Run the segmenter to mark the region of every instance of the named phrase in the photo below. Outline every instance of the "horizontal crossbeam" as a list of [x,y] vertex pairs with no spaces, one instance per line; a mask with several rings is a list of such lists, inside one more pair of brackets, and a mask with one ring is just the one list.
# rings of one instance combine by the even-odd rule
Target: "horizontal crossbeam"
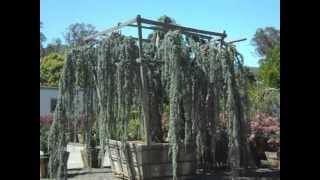
[[89,36],[84,39],[86,41],[93,39],[101,35],[104,35],[120,29],[128,25],[129,24],[136,23],[137,21],[137,19],[135,18],[133,19],[132,19],[123,23],[118,23],[118,25],[103,31]]
[[210,35],[224,37],[224,39],[227,35],[224,33],[213,32],[209,31],[196,29],[182,26],[176,25],[165,23],[160,22],[147,19],[143,18],[141,18],[141,22],[147,24],[155,25],[165,27],[163,28],[174,29],[185,31],[188,32],[198,33]]
[[[213,37],[200,34],[194,33],[189,32],[185,31],[182,30],[181,33],[186,35],[200,37],[205,39],[209,39],[209,40],[213,38]],[[140,27],[143,29],[157,30],[160,31],[167,31],[168,29],[158,27],[142,26]],[[130,24],[126,26],[134,27],[138,27],[138,25],[134,25]]]
[[165,23],[164,23],[143,18],[142,19],[139,15],[135,18],[130,20],[123,23],[118,23],[118,25],[110,28],[106,30],[100,32],[93,35],[90,35],[85,38],[84,37],[84,42],[94,39],[101,35],[105,35],[109,33],[113,32],[127,26],[136,27],[138,27],[138,25],[133,25],[139,21],[140,21],[142,25],[143,23],[146,24],[158,26],[159,27],[154,27],[142,26],[142,28],[147,29],[157,30],[161,30],[163,31],[172,29],[173,30],[181,30],[183,34],[190,35],[201,37],[207,39],[211,39],[212,37],[205,35],[217,36],[221,36],[219,37],[224,38],[227,36],[225,32],[223,33],[214,32],[192,28],[176,25]]
[[228,42],[226,43],[230,44],[243,41],[247,40],[247,38],[243,38],[241,39]]

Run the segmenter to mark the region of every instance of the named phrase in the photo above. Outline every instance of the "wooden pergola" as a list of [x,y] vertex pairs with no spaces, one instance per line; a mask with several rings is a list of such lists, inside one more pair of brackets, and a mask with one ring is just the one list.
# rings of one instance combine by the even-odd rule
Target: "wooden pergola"
[[[160,22],[148,19],[142,18],[141,15],[138,15],[134,18],[129,20],[122,23],[119,23],[115,26],[105,30],[89,36],[85,38],[83,42],[86,43],[100,36],[106,35],[113,32],[125,27],[134,27],[138,29],[138,37],[139,57],[136,61],[140,63],[140,71],[142,86],[142,92],[144,118],[144,128],[145,142],[147,145],[151,145],[150,132],[150,116],[149,105],[148,87],[145,85],[146,83],[144,72],[145,73],[144,69],[142,65],[143,56],[142,45],[143,41],[149,41],[142,38],[142,29],[146,29],[162,31],[175,30],[179,30],[183,34],[190,36],[198,37],[209,40],[213,39],[222,43],[220,44],[230,44],[246,40],[246,38],[241,39],[228,42],[224,41],[227,36],[226,31],[220,32],[215,32],[204,30],[187,27],[183,26]],[[147,25],[154,25],[152,26],[145,26]],[[213,38],[216,37],[216,39]]]

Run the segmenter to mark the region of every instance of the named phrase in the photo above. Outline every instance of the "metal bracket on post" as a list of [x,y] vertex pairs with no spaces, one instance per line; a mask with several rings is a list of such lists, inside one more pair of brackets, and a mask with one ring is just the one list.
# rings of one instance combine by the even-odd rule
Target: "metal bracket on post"
[[149,96],[148,87],[146,83],[145,77],[145,73],[144,68],[142,63],[143,61],[142,39],[141,17],[139,14],[136,19],[137,24],[138,28],[138,38],[139,52],[140,70],[141,81],[142,91],[143,110],[144,114],[144,129],[145,143],[148,145],[150,145],[151,141],[150,130],[150,120],[149,101]]

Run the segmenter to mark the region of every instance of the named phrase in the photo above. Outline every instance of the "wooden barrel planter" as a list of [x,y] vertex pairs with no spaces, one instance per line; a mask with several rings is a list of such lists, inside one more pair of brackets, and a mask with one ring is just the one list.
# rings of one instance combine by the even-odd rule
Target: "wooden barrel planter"
[[[128,158],[127,160],[121,150],[121,141],[109,140],[110,154],[110,158],[112,170],[113,174],[117,177],[125,179],[133,179],[142,180],[151,179],[172,180],[172,167],[171,160],[168,155],[169,145],[168,143],[158,143],[152,144],[148,146],[142,142],[128,142],[129,148]],[[187,147],[190,149],[186,152],[183,147],[179,153],[178,162],[178,177],[183,180],[190,179],[194,177],[196,170],[196,155],[194,149],[191,147]],[[130,176],[128,168],[131,168],[132,173]]]

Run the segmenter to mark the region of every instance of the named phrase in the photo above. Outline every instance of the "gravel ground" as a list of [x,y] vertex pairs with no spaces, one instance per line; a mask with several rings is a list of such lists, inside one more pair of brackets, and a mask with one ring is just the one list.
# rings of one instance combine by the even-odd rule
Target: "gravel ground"
[[[102,169],[90,169],[92,170],[87,169],[69,170],[68,171],[68,179],[73,180],[121,180],[118,178],[113,177],[112,173],[110,168],[104,168]],[[194,179],[199,180],[280,180],[280,176],[270,177],[240,177],[234,178],[228,177],[218,173],[214,173],[213,175],[200,175],[196,178]],[[42,180],[50,180],[48,179],[39,179]]]

